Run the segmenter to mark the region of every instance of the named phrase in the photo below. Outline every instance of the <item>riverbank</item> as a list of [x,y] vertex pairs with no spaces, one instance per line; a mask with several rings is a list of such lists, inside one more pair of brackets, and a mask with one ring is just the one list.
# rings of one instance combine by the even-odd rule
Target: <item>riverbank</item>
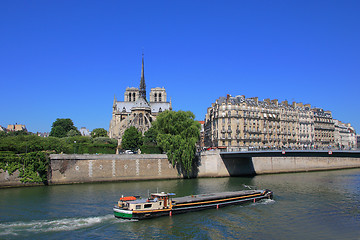
[[[127,181],[140,180],[175,179],[180,179],[184,177],[182,173],[175,167],[170,164],[165,154],[144,154],[140,155],[130,154],[120,154],[122,155],[110,154],[99,155],[93,154],[51,154],[47,179],[49,185],[58,184],[86,183],[93,182]],[[221,153],[217,151],[202,152],[198,160],[196,169],[193,172],[192,178],[241,176],[292,172],[299,172],[356,168],[360,168],[360,157],[352,152],[348,154],[342,151],[341,155],[331,154],[325,154],[321,155],[307,152],[291,153],[278,152],[258,153]],[[20,182],[18,170],[11,175],[1,170],[0,173],[0,187],[12,187],[42,185],[40,184],[25,184]]]

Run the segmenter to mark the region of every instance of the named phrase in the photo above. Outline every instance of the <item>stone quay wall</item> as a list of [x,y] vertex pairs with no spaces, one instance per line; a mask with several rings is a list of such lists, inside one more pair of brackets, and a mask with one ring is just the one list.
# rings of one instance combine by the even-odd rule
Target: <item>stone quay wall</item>
[[312,171],[329,170],[355,168],[360,168],[360,152],[351,151],[347,152],[340,151],[329,154],[329,151],[301,151],[287,152],[277,151],[269,152],[265,151],[261,152],[243,152],[233,153],[229,152],[224,154],[217,151],[207,152],[202,154],[201,158],[201,162],[205,161],[199,169],[199,175],[216,176],[234,176],[251,175],[276,173],[297,172]]
[[[172,179],[183,178],[183,175],[174,167],[169,162],[165,154],[122,155],[110,154],[106,155],[74,154],[50,154],[49,177],[48,175],[49,184],[63,184],[93,182],[143,180],[166,179]],[[360,168],[360,156],[347,156],[347,154],[329,156],[331,155],[316,156],[309,154],[304,154],[284,156],[268,153],[260,154],[248,153],[244,155],[243,153],[236,154],[224,154],[217,151],[202,152],[199,158],[198,167],[193,177],[223,177],[278,173],[341,169],[354,168]],[[25,186],[42,185],[40,184],[24,184],[20,182],[18,170],[11,175],[0,169],[0,187],[17,186]]]
[[119,155],[112,154],[106,155],[90,155],[86,154],[82,155],[62,154],[52,154],[50,157],[50,170],[49,174],[50,184],[76,183],[81,182],[96,182],[109,181],[132,180],[157,179],[163,179],[180,178],[182,177],[174,167],[169,163],[166,154],[157,154],[129,155],[125,154]]

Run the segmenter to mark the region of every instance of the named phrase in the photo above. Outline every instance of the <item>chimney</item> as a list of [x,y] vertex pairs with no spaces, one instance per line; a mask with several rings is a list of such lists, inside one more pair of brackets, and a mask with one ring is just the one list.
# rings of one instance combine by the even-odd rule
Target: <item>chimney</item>
[[258,97],[251,97],[253,98],[250,98],[254,100],[257,105],[258,103]]
[[269,104],[270,104],[270,99],[268,98],[263,100]]
[[278,99],[275,99],[273,100],[270,101],[277,106],[278,106]]
[[286,100],[281,102],[283,105],[288,106],[288,101]]

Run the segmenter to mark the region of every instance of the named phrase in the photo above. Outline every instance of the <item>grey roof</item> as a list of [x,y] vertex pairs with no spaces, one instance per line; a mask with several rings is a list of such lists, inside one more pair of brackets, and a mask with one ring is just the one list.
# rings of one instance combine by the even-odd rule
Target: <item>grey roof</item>
[[[151,107],[151,111],[155,113],[163,111],[171,109],[170,108],[170,103],[168,102],[153,102],[149,104],[152,106]],[[161,111],[160,110],[161,108]]]
[[135,102],[130,102],[118,101],[116,102],[117,110],[120,112],[131,112],[131,109],[134,108],[150,108],[152,113],[153,112],[156,113],[170,109],[170,103],[168,102],[151,102],[149,103],[142,98],[140,98]]
[[116,101],[117,110],[120,112],[131,112],[131,109],[135,106],[135,102],[130,102],[118,101],[117,103]]
[[136,108],[150,108],[150,106],[148,102],[143,98],[141,97],[139,97],[135,102],[133,107]]

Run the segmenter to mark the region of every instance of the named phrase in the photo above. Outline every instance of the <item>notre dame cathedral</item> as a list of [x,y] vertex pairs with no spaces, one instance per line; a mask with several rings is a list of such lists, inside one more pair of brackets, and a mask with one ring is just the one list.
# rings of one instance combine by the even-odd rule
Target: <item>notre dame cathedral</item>
[[157,115],[163,111],[172,109],[171,100],[168,102],[165,88],[155,87],[157,88],[151,88],[150,95],[150,101],[147,100],[146,95],[146,87],[144,73],[144,54],[142,57],[142,65],[140,85],[140,88],[131,87],[126,88],[124,95],[124,101],[117,101],[115,96],[114,98],[112,116],[109,128],[109,137],[119,140],[117,141],[120,146],[122,137],[126,129],[132,126],[136,127],[140,131],[144,134],[151,126]]

